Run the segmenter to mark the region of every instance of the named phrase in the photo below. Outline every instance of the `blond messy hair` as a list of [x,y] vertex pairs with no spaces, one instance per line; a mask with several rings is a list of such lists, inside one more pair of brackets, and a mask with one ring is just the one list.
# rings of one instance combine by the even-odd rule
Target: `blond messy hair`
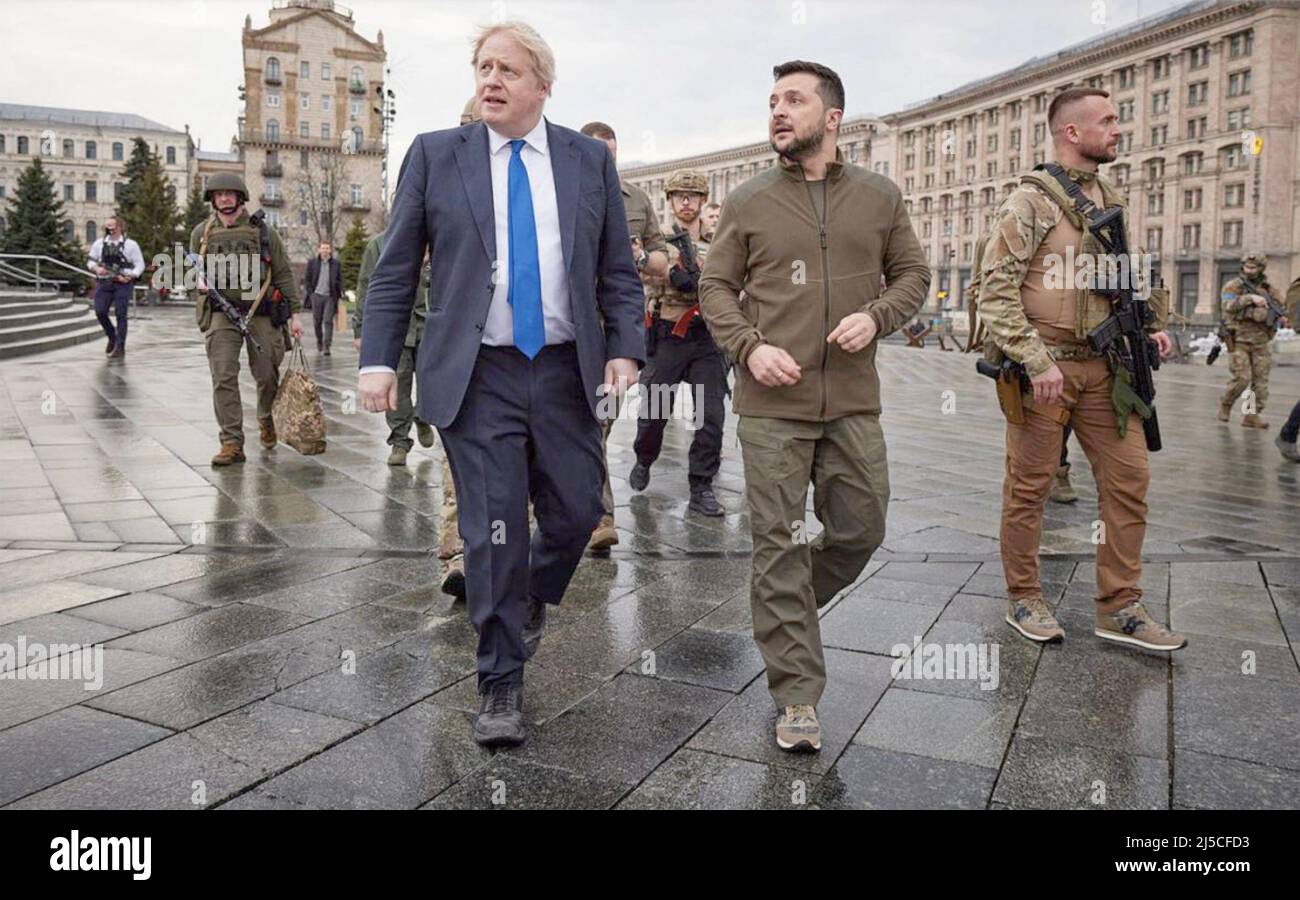
[[547,43],[531,25],[519,20],[509,20],[479,27],[472,41],[473,50],[470,64],[476,67],[479,54],[484,43],[491,36],[503,33],[514,39],[525,51],[531,59],[534,71],[540,81],[549,89],[555,80],[555,61],[553,52]]

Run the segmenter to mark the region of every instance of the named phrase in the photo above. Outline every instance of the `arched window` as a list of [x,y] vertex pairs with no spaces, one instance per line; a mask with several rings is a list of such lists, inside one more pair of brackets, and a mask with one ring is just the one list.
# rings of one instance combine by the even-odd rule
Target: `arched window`
[[114,142],[112,145],[112,159],[115,161],[122,161],[124,157],[124,145],[120,142]]
[[269,57],[266,62],[265,73],[266,82],[277,83],[281,82],[281,67],[278,58],[273,57]]
[[85,158],[89,160],[96,159],[96,151],[97,149],[95,141],[87,141],[85,147]]
[[268,141],[278,141],[280,137],[280,129],[278,119],[268,119],[266,125],[266,137]]
[[363,69],[359,66],[353,66],[350,71],[350,81],[359,85],[363,83]]
[[174,146],[168,146],[166,149],[166,164],[171,165],[176,165],[176,154]]
[[19,136],[17,139],[17,154],[30,154],[29,145],[29,138],[26,136]]
[[97,238],[97,223],[93,220],[87,220],[85,228],[86,241],[87,245],[92,245]]

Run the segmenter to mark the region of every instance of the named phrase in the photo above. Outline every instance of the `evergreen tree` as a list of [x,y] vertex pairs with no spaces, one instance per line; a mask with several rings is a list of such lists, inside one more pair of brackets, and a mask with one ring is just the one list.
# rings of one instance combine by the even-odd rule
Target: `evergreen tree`
[[145,162],[143,167],[136,170],[124,188],[118,212],[126,226],[127,235],[139,244],[146,266],[150,266],[156,255],[170,253],[181,218],[178,208],[175,187],[166,176],[158,155],[149,150],[138,138],[126,170],[130,170],[138,152],[143,148]]
[[[5,230],[0,240],[0,252],[42,255],[48,256],[80,269],[85,268],[86,254],[73,235],[73,225],[64,212],[63,202],[58,198],[53,181],[37,156],[19,176],[15,193],[8,201]],[[41,275],[62,280],[76,281],[76,277],[66,270],[54,267],[45,267]],[[28,260],[19,266],[28,272],[34,268]]]
[[360,217],[355,217],[345,237],[345,242],[339,253],[343,289],[356,291],[360,265],[364,251],[369,239],[364,223]]
[[197,178],[188,198],[187,204],[176,240],[187,248],[190,236],[195,228],[204,223],[212,212],[210,205],[205,201],[200,186],[199,180]]
[[147,143],[142,137],[137,136],[133,139],[131,153],[123,170],[122,175],[126,180],[118,202],[121,210],[131,205],[131,193],[142,177],[148,167],[151,152]]

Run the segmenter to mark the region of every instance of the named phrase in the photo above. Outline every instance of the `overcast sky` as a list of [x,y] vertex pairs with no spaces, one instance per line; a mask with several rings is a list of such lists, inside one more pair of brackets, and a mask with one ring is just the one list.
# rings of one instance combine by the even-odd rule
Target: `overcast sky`
[[[372,40],[383,29],[396,105],[392,172],[416,133],[454,125],[473,87],[467,40],[474,26],[503,16],[528,20],[546,37],[557,57],[557,80],[546,116],[573,129],[594,118],[609,122],[620,135],[620,161],[657,161],[764,138],[772,64],[792,58],[812,59],[837,69],[846,85],[848,114],[885,113],[1178,5],[1170,0],[987,0],[743,0],[586,1],[576,0],[357,0],[352,5],[358,32]],[[6,35],[0,55],[0,101],[135,113],[179,129],[187,124],[205,149],[226,150],[236,129],[242,76],[241,31],[245,14],[251,14],[254,28],[266,25],[269,4],[233,0],[5,0]]]

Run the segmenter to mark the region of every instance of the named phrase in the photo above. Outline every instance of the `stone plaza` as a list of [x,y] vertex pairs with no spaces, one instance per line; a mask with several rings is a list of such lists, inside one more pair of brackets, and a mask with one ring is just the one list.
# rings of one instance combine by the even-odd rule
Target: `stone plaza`
[[[329,449],[309,458],[282,444],[225,470],[209,466],[216,444],[208,366],[188,308],[141,309],[126,359],[105,361],[97,341],[0,363],[0,649],[0,806],[7,808],[1042,808],[1300,808],[1300,466],[1282,460],[1271,440],[1300,391],[1300,365],[1275,368],[1267,433],[1214,419],[1227,364],[1166,364],[1156,377],[1165,448],[1153,457],[1143,590],[1150,609],[1191,641],[1172,656],[1123,650],[1092,635],[1094,486],[1083,452],[1070,442],[1079,502],[1046,509],[1042,585],[1069,635],[1062,645],[1033,646],[1009,629],[998,546],[1003,424],[990,386],[967,355],[888,342],[879,348],[892,493],[886,542],[859,578],[821,614],[830,684],[819,706],[825,740],[820,754],[784,755],[771,738],[775,712],[750,632],[749,537],[741,459],[729,412],[717,493],[728,514],[711,520],[686,511],[686,427],[674,422],[646,492],[628,489],[634,422],[617,423],[608,451],[621,541],[607,558],[585,557],[526,674],[527,744],[492,754],[473,742],[475,636],[464,610],[438,589],[439,450],[416,447],[406,468],[387,467],[382,418],[350,409],[357,360],[349,339],[329,359],[308,354],[327,410]],[[898,645],[988,650],[996,677],[895,677]],[[83,654],[85,660],[26,661],[16,648]],[[254,427],[252,379],[244,371],[245,427]],[[64,675],[96,660],[97,684]]]

